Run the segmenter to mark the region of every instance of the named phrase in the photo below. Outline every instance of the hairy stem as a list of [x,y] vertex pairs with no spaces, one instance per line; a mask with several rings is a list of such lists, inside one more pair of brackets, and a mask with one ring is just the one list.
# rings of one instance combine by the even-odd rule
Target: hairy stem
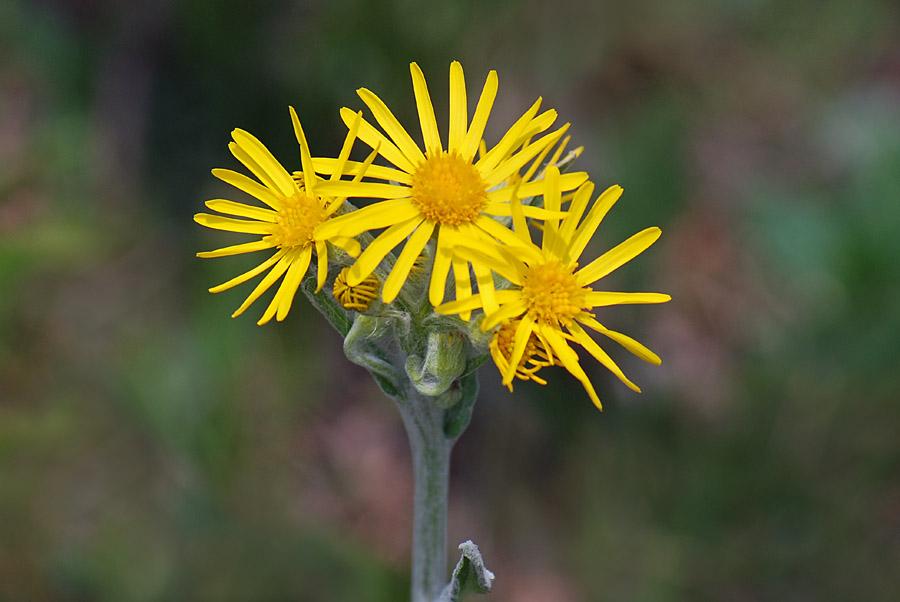
[[411,589],[413,602],[433,602],[439,595],[447,580],[447,520],[450,453],[455,440],[447,437],[444,432],[444,410],[437,406],[433,399],[423,396],[412,390],[397,399],[409,439],[412,454],[414,475],[414,518]]

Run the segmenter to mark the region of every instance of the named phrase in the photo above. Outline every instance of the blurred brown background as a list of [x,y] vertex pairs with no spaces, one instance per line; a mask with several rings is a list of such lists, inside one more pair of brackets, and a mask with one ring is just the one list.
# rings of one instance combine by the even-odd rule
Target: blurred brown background
[[377,92],[413,132],[416,121],[407,63],[420,62],[440,115],[446,115],[448,63],[462,61],[473,102],[489,68],[498,69],[501,90],[487,135],[495,137],[539,95],[572,125],[573,143],[586,146],[579,162],[601,189],[616,182],[627,191],[588,252],[598,254],[646,225],[662,226],[662,241],[611,279],[618,289],[669,291],[675,300],[665,306],[620,308],[603,313],[603,321],[646,342],[665,359],[656,369],[609,348],[645,392],[635,396],[596,365],[592,374],[607,408],[598,414],[573,378],[556,368],[548,388],[523,384],[510,396],[487,365],[472,425],[456,447],[451,487],[451,543],[474,538],[498,577],[489,601],[897,600],[900,580],[900,6],[889,0],[701,0],[592,3],[578,0],[311,2],[212,0],[146,2],[0,0],[0,601],[397,601],[407,597],[411,483],[406,439],[394,409],[363,372],[343,358],[339,338],[306,302],[298,302],[286,323],[256,327],[262,305],[233,321],[228,317],[250,289],[211,295],[205,291],[253,263],[255,257],[199,261],[194,252],[224,245],[224,234],[204,231],[190,219],[207,198],[237,195],[209,175],[211,167],[238,167],[225,147],[233,127],[255,133],[288,166],[298,162],[286,105],[297,106],[315,154],[335,154],[343,139],[339,107],[362,108],[353,90],[363,85]]

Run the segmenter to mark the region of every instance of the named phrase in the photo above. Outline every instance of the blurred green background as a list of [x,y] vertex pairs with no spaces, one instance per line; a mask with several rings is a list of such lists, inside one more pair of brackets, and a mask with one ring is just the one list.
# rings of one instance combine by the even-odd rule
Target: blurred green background
[[452,483],[450,543],[475,538],[498,580],[487,600],[526,602],[717,600],[897,600],[900,586],[900,9],[892,0],[578,1],[236,1],[0,0],[0,601],[393,601],[407,597],[411,483],[405,436],[395,411],[363,371],[342,358],[339,336],[303,301],[285,323],[256,327],[261,303],[236,321],[228,318],[250,287],[210,296],[205,290],[253,264],[254,257],[200,261],[193,254],[231,241],[191,222],[205,199],[237,195],[210,175],[211,167],[238,167],[225,146],[235,126],[254,132],[286,165],[298,164],[287,104],[297,107],[316,155],[336,154],[344,135],[337,109],[362,107],[353,90],[372,88],[413,131],[417,123],[407,63],[420,62],[440,115],[445,115],[449,62],[463,62],[473,102],[489,68],[498,69],[501,88],[487,137],[494,140],[538,95],[572,125],[573,143],[586,146],[578,165],[602,188],[617,182],[627,191],[588,251],[597,254],[647,225],[662,226],[662,240],[611,280],[620,289],[669,291],[671,304],[604,311],[603,321],[648,343],[665,359],[661,368],[645,367],[618,348],[612,354],[645,390],[636,396],[595,365],[592,373],[606,408],[598,414],[575,380],[556,368],[548,388],[523,383],[509,396],[489,365],[482,369],[482,394],[470,428],[456,447]]

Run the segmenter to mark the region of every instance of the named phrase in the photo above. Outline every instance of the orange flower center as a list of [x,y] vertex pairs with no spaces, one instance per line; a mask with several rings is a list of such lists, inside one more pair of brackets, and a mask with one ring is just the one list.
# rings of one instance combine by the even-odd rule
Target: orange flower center
[[429,157],[417,166],[412,176],[412,201],[426,218],[440,224],[455,226],[474,221],[487,203],[486,186],[480,174],[472,164],[464,160],[455,152],[449,153],[444,151]]
[[284,205],[278,212],[271,237],[278,247],[303,247],[313,242],[313,233],[316,227],[327,218],[322,204],[318,198],[307,194],[301,190],[290,197],[283,199]]
[[578,285],[574,272],[577,265],[566,266],[557,260],[552,260],[547,263],[530,266],[525,276],[521,291],[527,306],[527,312],[537,321],[552,324],[558,323],[567,324],[586,307],[586,297],[587,289]]

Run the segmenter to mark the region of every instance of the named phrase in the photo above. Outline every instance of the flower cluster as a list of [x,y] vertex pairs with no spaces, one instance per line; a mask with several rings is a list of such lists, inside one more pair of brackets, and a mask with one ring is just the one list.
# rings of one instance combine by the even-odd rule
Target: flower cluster
[[[219,199],[206,202],[207,207],[226,216],[201,213],[194,220],[210,228],[262,236],[258,240],[197,254],[206,258],[274,249],[274,253],[253,269],[209,290],[219,292],[268,272],[232,316],[238,316],[281,278],[281,283],[259,322],[285,319],[306,272],[314,272],[317,292],[327,286],[347,313],[385,315],[402,311],[415,315],[454,316],[475,347],[484,342],[510,391],[514,377],[546,383],[537,373],[544,367],[563,366],[580,381],[597,408],[600,401],[572,346],[578,344],[632,389],[639,390],[591,337],[586,328],[612,339],[643,360],[659,365],[659,357],[632,338],[604,327],[596,318],[594,308],[622,304],[668,302],[665,294],[609,292],[596,288],[601,279],[648,248],[660,236],[659,228],[648,228],[579,268],[579,259],[607,212],[623,193],[617,185],[606,190],[590,205],[594,187],[585,172],[561,173],[582,149],[566,153],[568,124],[555,128],[556,110],[541,111],[540,98],[489,148],[483,137],[499,86],[495,71],[488,74],[470,121],[462,66],[454,61],[450,68],[449,123],[446,140],[442,140],[424,75],[414,62],[410,67],[423,144],[418,144],[379,97],[365,87],[357,91],[378,127],[347,107],[339,112],[349,131],[338,158],[313,158],[293,107],[290,112],[300,151],[300,171],[289,173],[253,135],[236,129],[229,150],[259,181],[229,170],[215,169],[212,174],[260,201],[263,207]],[[356,139],[372,149],[364,162],[349,159]],[[347,199],[367,199],[375,201],[358,210]]]

